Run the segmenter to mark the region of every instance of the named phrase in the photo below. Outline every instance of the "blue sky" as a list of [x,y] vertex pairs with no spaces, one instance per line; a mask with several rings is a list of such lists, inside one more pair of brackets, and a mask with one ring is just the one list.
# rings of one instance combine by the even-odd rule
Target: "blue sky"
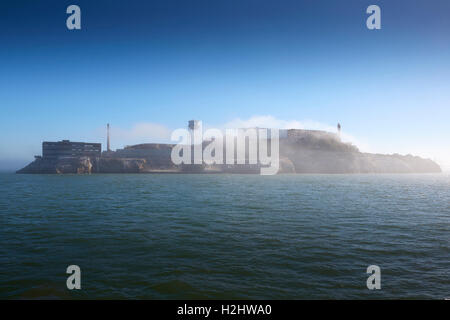
[[[105,143],[105,123],[110,122],[113,130],[112,148],[119,148],[125,144],[155,141],[162,138],[166,131],[185,126],[188,119],[199,119],[211,126],[220,126],[238,120],[244,121],[263,116],[273,118],[274,122],[314,124],[327,128],[341,122],[344,131],[365,151],[410,153],[433,158],[445,165],[450,165],[450,36],[449,1],[375,1],[194,0],[190,1],[27,1],[19,0],[0,3],[0,168],[16,168],[32,160],[33,154],[40,154],[42,141],[68,139],[76,141],[92,141]],[[66,7],[72,4],[80,5],[82,13],[82,30],[70,31],[66,29]],[[366,29],[366,8],[371,4],[380,5],[382,12],[382,30]]]

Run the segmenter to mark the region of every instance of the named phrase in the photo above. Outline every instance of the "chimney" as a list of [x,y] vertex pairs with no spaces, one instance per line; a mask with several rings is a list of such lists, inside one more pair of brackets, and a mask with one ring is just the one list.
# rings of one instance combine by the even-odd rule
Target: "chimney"
[[110,126],[108,122],[107,127],[107,150],[108,152],[111,151],[110,148]]

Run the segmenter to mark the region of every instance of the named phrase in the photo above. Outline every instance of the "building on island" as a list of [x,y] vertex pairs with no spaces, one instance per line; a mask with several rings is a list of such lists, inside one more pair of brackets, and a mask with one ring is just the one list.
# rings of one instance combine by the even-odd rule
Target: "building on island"
[[56,142],[42,142],[42,157],[45,159],[73,158],[74,157],[101,157],[101,143],[72,142],[68,140],[64,140]]

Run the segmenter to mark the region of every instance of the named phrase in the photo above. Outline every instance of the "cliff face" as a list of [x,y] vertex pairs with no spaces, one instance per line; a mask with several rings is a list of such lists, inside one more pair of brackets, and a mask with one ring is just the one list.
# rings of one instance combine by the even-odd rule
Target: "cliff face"
[[65,158],[56,160],[42,159],[37,159],[21,170],[17,171],[17,173],[38,174],[36,173],[51,174],[79,174],[102,173],[140,173],[146,170],[145,169],[146,159],[120,159],[98,158],[81,157],[79,158]]
[[315,137],[307,137],[309,138],[291,139],[287,140],[280,144],[281,168],[281,172],[287,171],[291,173],[293,165],[295,173],[436,173],[441,172],[441,167],[431,160],[409,155],[404,156],[398,154],[390,155],[362,153],[354,146],[349,144],[343,143],[337,139],[328,137],[321,138]]
[[437,164],[430,160],[412,156],[390,155],[359,153],[351,153],[302,149],[296,153],[280,160],[281,172],[310,173],[437,173],[441,172],[441,168]]
[[54,174],[83,174],[92,172],[93,166],[90,158],[86,157],[82,157],[78,158],[52,159],[45,159],[39,158],[17,172],[18,173],[28,173],[35,174],[33,173]]
[[97,173],[140,173],[145,171],[146,163],[146,159],[133,159],[111,158],[98,158],[94,163],[94,172]]

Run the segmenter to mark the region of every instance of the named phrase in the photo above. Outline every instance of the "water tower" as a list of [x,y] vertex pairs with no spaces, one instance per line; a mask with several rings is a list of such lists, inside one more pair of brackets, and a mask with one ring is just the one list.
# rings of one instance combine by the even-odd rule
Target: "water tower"
[[199,127],[199,120],[189,120],[188,125],[189,130],[193,131],[198,129]]

